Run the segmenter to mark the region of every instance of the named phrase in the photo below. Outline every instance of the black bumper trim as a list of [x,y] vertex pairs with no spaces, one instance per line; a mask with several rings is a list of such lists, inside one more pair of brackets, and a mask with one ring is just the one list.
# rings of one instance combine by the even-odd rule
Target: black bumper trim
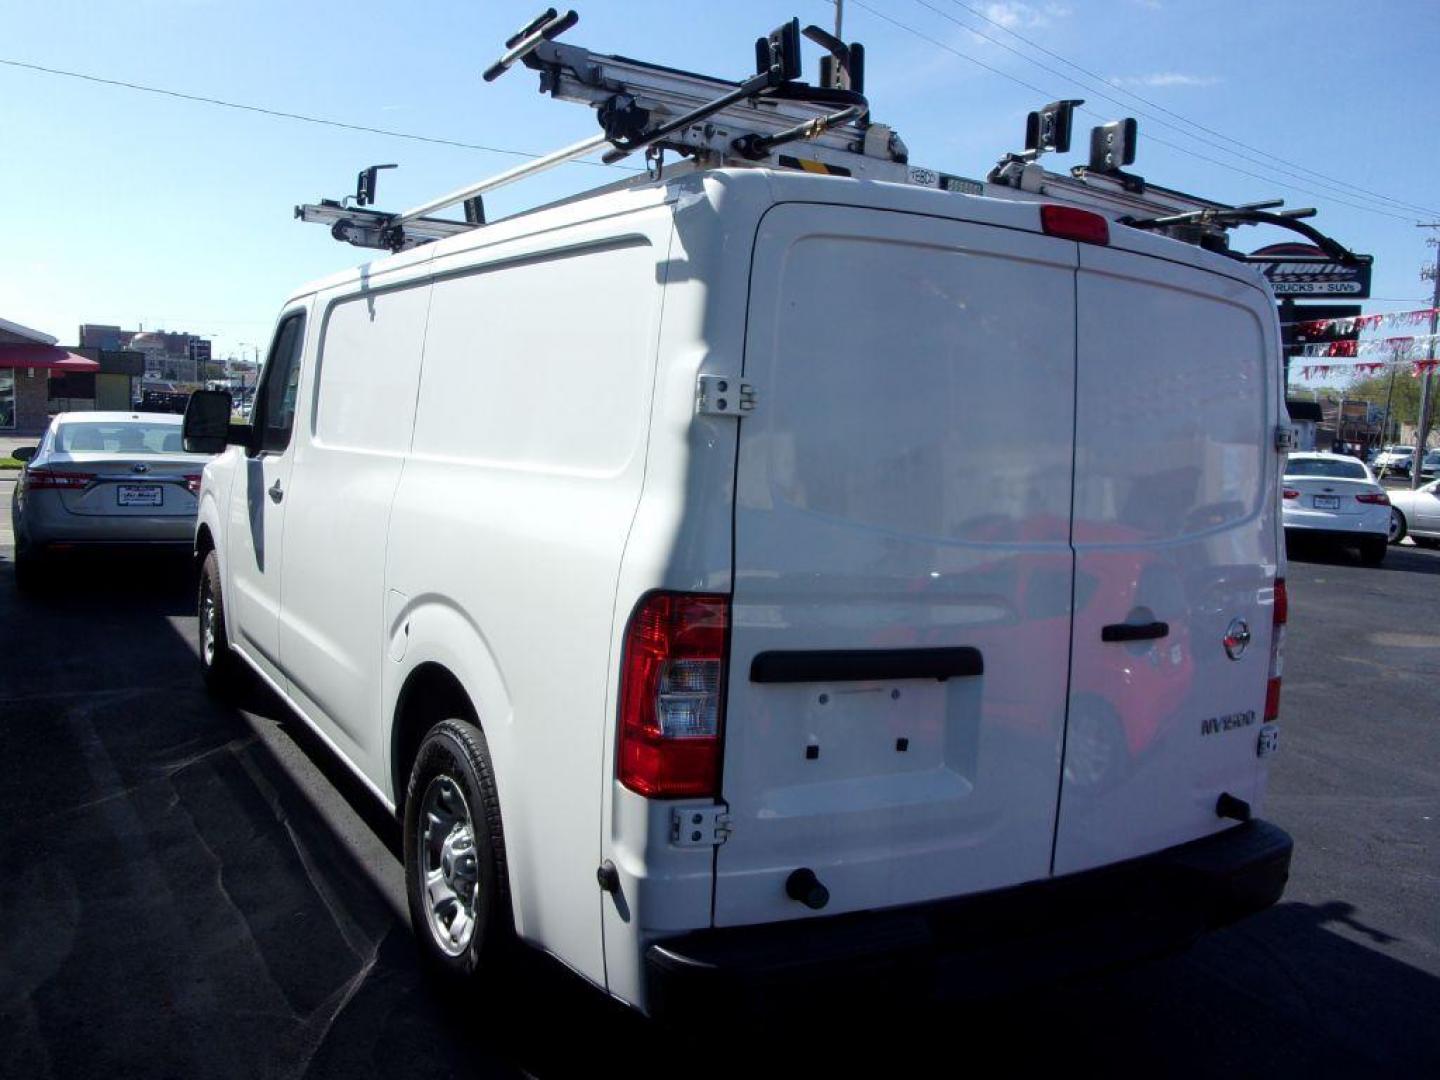
[[1277,903],[1287,880],[1294,841],[1279,827],[1257,819],[1209,837],[1114,866],[1002,890],[914,906],[752,926],[701,930],[650,945],[645,955],[649,1012],[662,1017],[676,1007],[688,1014],[704,1003],[764,1011],[784,1010],[856,991],[989,999],[1052,979],[1132,962],[1186,945],[1206,931],[1232,922]]

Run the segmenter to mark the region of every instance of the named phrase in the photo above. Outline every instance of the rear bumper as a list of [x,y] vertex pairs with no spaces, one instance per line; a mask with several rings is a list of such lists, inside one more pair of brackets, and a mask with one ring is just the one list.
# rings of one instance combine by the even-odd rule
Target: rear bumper
[[1205,932],[1275,904],[1288,879],[1293,842],[1286,832],[1266,822],[1253,821],[1200,840],[1111,867],[984,894],[917,906],[766,925],[705,930],[652,944],[645,953],[648,1011],[659,1016],[713,1006],[731,1011],[742,1004],[761,1012],[784,1011],[855,993],[988,999],[1064,976],[1132,962],[1184,946]]
[[[77,514],[66,511],[52,500],[31,495],[23,513],[14,513],[15,531],[20,542],[37,552],[55,544],[70,545],[188,544],[193,541],[197,512],[161,515]],[[53,494],[45,491],[42,496]]]
[[1388,529],[1384,531],[1374,530],[1356,530],[1299,526],[1294,526],[1287,524],[1285,528],[1286,539],[1299,539],[1346,545],[1354,545],[1369,541],[1388,540]]

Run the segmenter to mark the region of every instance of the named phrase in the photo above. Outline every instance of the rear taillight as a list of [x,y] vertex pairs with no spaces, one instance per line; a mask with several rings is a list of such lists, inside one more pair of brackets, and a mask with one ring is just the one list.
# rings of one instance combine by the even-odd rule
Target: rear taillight
[[25,485],[27,491],[47,490],[81,490],[96,479],[96,473],[64,471],[43,468],[37,469],[32,468],[25,472]]
[[202,476],[199,474],[186,474],[184,478],[187,490],[193,495],[198,496],[201,486]]
[[1364,493],[1356,495],[1357,501],[1364,504],[1379,505],[1389,505],[1390,501],[1386,493],[1381,492],[1379,493]]
[[1287,487],[1282,489],[1283,498],[1286,500],[1297,499],[1301,494],[1299,490]]
[[718,797],[730,602],[728,596],[654,591],[643,598],[632,614],[626,631],[621,675],[617,775],[624,786],[648,798]]
[[1286,624],[1288,619],[1288,595],[1284,578],[1275,581],[1271,647],[1264,720],[1268,722],[1276,720],[1278,715],[1283,669],[1283,650]]
[[1109,223],[1106,218],[1093,212],[1063,205],[1043,204],[1040,208],[1041,225],[1045,234],[1091,244],[1109,245]]

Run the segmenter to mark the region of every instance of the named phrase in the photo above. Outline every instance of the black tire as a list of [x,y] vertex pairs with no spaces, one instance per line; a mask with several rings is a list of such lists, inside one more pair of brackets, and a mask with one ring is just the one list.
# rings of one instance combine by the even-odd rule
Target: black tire
[[[197,599],[198,650],[202,676],[207,689],[214,695],[221,698],[233,698],[244,685],[246,672],[241,661],[231,649],[226,630],[223,596],[217,553],[212,549],[206,556],[198,576]],[[210,638],[207,642],[207,616],[210,620]],[[207,600],[213,605],[207,611]]]
[[1376,540],[1366,540],[1361,542],[1359,549],[1361,561],[1367,566],[1379,566],[1383,561],[1389,548],[1385,538]]
[[1407,534],[1408,524],[1403,513],[1392,506],[1390,530],[1387,541],[1391,544],[1399,544]]
[[[450,718],[431,728],[419,746],[407,786],[404,819],[404,855],[407,895],[413,930],[425,965],[440,976],[463,981],[499,971],[512,956],[515,939],[498,796],[485,736],[475,724]],[[434,796],[444,806],[447,783],[451,811],[464,810],[470,830],[471,845],[448,865],[441,853],[456,827],[424,813]],[[434,906],[426,892],[425,875],[439,869],[453,899]],[[465,914],[471,926],[467,941],[442,940]],[[466,890],[451,886],[450,865],[456,869],[456,881],[473,879],[468,910],[460,899]],[[449,924],[439,907],[451,902]],[[463,862],[468,865],[468,876],[458,871]]]

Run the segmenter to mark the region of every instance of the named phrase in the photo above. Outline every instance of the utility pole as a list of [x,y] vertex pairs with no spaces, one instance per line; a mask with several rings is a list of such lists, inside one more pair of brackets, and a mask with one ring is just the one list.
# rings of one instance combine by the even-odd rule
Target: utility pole
[[843,40],[842,32],[843,14],[843,0],[834,0],[836,10],[835,15],[834,34],[837,40]]
[[[1432,237],[1426,242],[1436,249],[1435,267],[1422,269],[1422,278],[1428,277],[1434,282],[1429,327],[1429,339],[1428,358],[1432,363],[1423,373],[1417,429],[1417,444],[1411,467],[1411,488],[1416,491],[1422,483],[1422,467],[1431,420],[1431,390],[1433,379],[1433,362],[1436,358],[1436,338],[1440,301],[1440,239]],[[1418,224],[1417,227],[1436,229],[1440,227],[1440,222]]]

